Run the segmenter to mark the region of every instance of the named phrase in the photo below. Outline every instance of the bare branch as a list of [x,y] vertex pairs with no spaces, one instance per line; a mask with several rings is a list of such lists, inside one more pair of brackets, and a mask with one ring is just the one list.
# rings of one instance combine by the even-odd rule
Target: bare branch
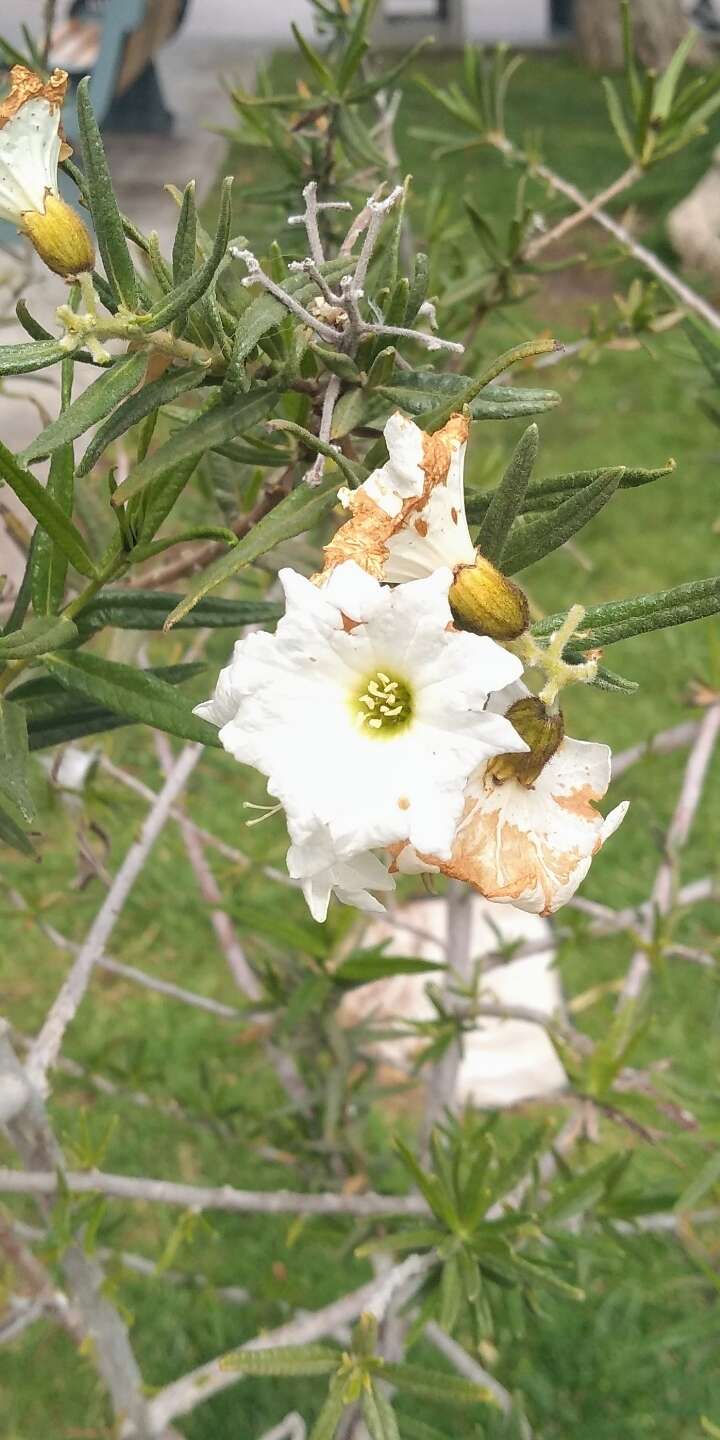
[[[627,229],[602,208],[592,209],[592,203],[579,188],[543,163],[530,165],[531,172],[549,184],[551,188],[571,201],[574,206],[612,235],[647,270],[658,278],[664,286],[677,296],[684,306],[699,315],[715,330],[720,330],[720,312],[687,284],[653,252],[636,239]],[[515,162],[527,167],[530,163],[529,157],[504,136],[493,136],[491,141],[500,151]]]
[[[105,1277],[99,1263],[85,1254],[81,1244],[73,1241],[64,1251],[61,1262],[73,1305],[78,1313],[84,1342],[89,1342],[95,1365],[110,1395],[118,1422],[120,1440],[151,1440],[155,1433],[150,1425],[140,1372],[130,1344],[127,1327],[117,1311],[103,1293]],[[25,1097],[12,1116],[6,1114],[5,1123],[9,1137],[27,1170],[23,1177],[31,1182],[36,1172],[52,1167],[56,1186],[63,1167],[62,1157],[50,1127],[39,1091],[30,1085],[25,1071],[17,1059],[8,1038],[8,1027],[0,1021],[0,1094],[7,1078],[16,1082],[16,1089],[24,1087]],[[49,1206],[41,1201],[41,1213],[49,1216]]]
[[247,266],[248,274],[242,283],[246,285],[258,284],[276,298],[304,324],[313,330],[327,343],[336,345],[338,337],[337,331],[317,318],[289,293],[268,276],[252,252],[231,245],[230,253],[234,258],[242,260]]
[[618,1006],[637,1001],[651,972],[651,959],[648,949],[656,917],[665,917],[673,907],[677,857],[687,840],[703,791],[711,758],[720,730],[720,703],[708,709],[701,723],[687,763],[679,798],[666,836],[664,856],[656,876],[650,901],[649,915],[644,928],[645,946],[635,952],[620,992]]
[[68,975],[52,1006],[35,1042],[27,1062],[27,1071],[30,1082],[44,1094],[47,1090],[47,1073],[58,1055],[66,1028],[73,1019],[84,996],[95,965],[102,954],[126,901],[167,818],[170,810],[188,779],[202,752],[202,745],[194,744],[185,747],[164,787],[144,823],[138,840],[130,847]]
[[[398,1289],[412,1283],[418,1287],[435,1262],[434,1258],[412,1255],[385,1275],[372,1280],[358,1289],[317,1311],[309,1312],[249,1342],[242,1349],[260,1350],[282,1345],[306,1345],[333,1333],[353,1321],[363,1312],[370,1312],[381,1320]],[[233,1352],[228,1352],[184,1376],[161,1391],[150,1403],[150,1412],[154,1425],[159,1428],[241,1380],[243,1375],[232,1367]]]
[[646,740],[615,754],[612,759],[612,780],[617,779],[636,763],[649,755],[664,755],[691,744],[696,738],[699,727],[699,721],[688,721],[661,732]]
[[[333,374],[329,378],[324,394],[318,438],[326,444],[330,443],[334,410],[341,391],[341,383],[339,377]],[[313,486],[320,484],[323,477],[326,460],[326,456],[319,453],[310,469],[304,477],[307,484]]]
[[[68,1190],[74,1194],[100,1194],[119,1199],[165,1204],[198,1211],[219,1210],[235,1213],[343,1215],[371,1218],[426,1215],[430,1213],[425,1201],[417,1195],[387,1196],[371,1191],[359,1194],[307,1193],[284,1190],[270,1191],[253,1191],[236,1189],[228,1185],[216,1187],[191,1185],[143,1177],[113,1174],[92,1169],[85,1172],[66,1172],[63,1178]],[[24,1171],[0,1168],[0,1194],[54,1195],[59,1188],[56,1171]]]
[[[152,976],[137,968],[117,961],[104,954],[96,960],[96,967],[125,980],[190,1006],[224,1018],[243,1018],[243,1012],[237,1008]],[[49,923],[33,912],[18,891],[12,890],[8,896],[11,904],[20,911],[27,913],[42,932],[60,949],[75,955],[79,954],[80,946],[70,940]]]
[[[482,1386],[489,1391],[501,1411],[508,1416],[517,1414],[517,1410],[512,1396],[492,1374],[486,1370],[459,1344],[434,1321],[426,1323],[424,1332],[425,1336],[453,1366],[460,1375]],[[519,1430],[523,1440],[532,1440],[533,1432],[525,1417],[518,1413]]]
[[[466,986],[471,981],[472,892],[460,882],[450,881],[447,893],[446,908],[447,926],[445,952],[446,968],[443,981],[443,1000],[447,1011],[461,1013],[462,1002],[456,992],[458,987]],[[426,1144],[434,1127],[446,1111],[454,1108],[458,1073],[462,1058],[462,1043],[459,1033],[457,1038],[447,1047],[441,1057],[428,1071],[424,1091],[423,1139]]]
[[306,1428],[305,1423],[299,1413],[294,1411],[285,1416],[281,1422],[263,1435],[260,1440],[306,1440]]
[[[204,855],[202,841],[196,829],[180,809],[178,817],[186,850],[204,900],[211,907],[210,918],[218,941],[236,985],[248,1000],[257,1001],[262,998],[262,989],[248,962],[230,918],[222,907],[222,896],[218,885]],[[305,1111],[311,1109],[311,1100],[295,1060],[288,1051],[267,1041],[267,1053],[289,1098],[298,1109]],[[171,772],[173,760],[172,751],[166,737],[157,735],[156,747],[162,769],[167,777]]]
[[637,165],[631,164],[628,169],[606,188],[567,216],[552,228],[531,242],[525,249],[525,260],[532,261],[550,245],[563,238],[575,227],[596,216],[598,211],[637,181],[642,173]]

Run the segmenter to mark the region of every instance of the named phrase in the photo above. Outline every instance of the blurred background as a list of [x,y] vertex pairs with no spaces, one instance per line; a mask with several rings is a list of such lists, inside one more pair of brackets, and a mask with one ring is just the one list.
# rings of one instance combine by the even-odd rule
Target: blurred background
[[[401,78],[395,134],[398,173],[414,176],[409,212],[417,246],[432,253],[441,333],[466,340],[465,372],[531,335],[555,335],[566,347],[557,364],[521,372],[518,383],[557,389],[562,403],[540,416],[540,476],[605,466],[660,467],[672,456],[678,468],[666,481],[632,490],[602,513],[583,536],[525,573],[536,614],[672,586],[720,569],[720,369],[708,374],[686,332],[682,305],[599,226],[580,226],[515,290],[483,245],[504,244],[523,206],[551,226],[564,211],[537,180],[519,201],[516,175],[497,153],[466,144],[466,130],[419,83],[421,73],[443,94],[464,83],[462,45],[504,42],[524,57],[507,97],[506,128],[588,197],[613,182],[628,163],[608,116],[601,75],[621,68],[615,0],[381,0],[376,37],[379,48],[404,51],[428,33],[438,42]],[[187,802],[194,818],[221,841],[211,857],[224,902],[259,973],[275,984],[282,1025],[325,1104],[317,1132],[298,1139],[254,1026],[222,1023],[103,972],[71,1038],[75,1070],[59,1075],[55,1105],[63,1138],[81,1154],[88,1132],[103,1151],[104,1168],[247,1186],[312,1185],[327,1155],[338,1156],[373,1186],[403,1184],[388,1139],[398,1117],[356,1089],[353,1065],[333,1069],[340,1048],[327,1000],[307,987],[307,958],[343,939],[348,920],[336,912],[319,940],[295,895],[266,885],[258,867],[283,865],[287,839],[272,823],[250,831],[229,796],[241,793],[231,758],[213,751],[195,773]],[[275,236],[290,256],[302,244],[275,195],[288,176],[249,131],[240,101],[259,84],[303,98],[308,71],[292,45],[291,22],[311,36],[315,13],[309,0],[94,1],[50,7],[42,0],[4,0],[0,33],[23,50],[28,29],[41,45],[51,10],[49,61],[80,75],[89,70],[121,208],[169,254],[178,211],[162,186],[196,177],[205,220],[212,230],[221,174],[235,174],[235,224],[261,256]],[[720,1227],[701,1234],[629,1236],[611,1251],[594,1236],[582,1261],[586,1306],[552,1295],[538,1318],[511,1299],[483,1361],[524,1397],[539,1440],[701,1440],[703,1415],[720,1424],[718,1375]],[[102,1241],[163,1262],[152,1278],[123,1271],[111,1275],[156,1385],[300,1309],[324,1303],[370,1273],[352,1254],[358,1235],[338,1221],[292,1226],[281,1219],[219,1215],[181,1231],[163,1210],[108,1208]],[[35,774],[40,828],[51,838],[38,868],[3,853],[0,898],[3,1008],[21,1032],[34,1032],[68,963],[42,926],[82,939],[146,810],[137,785],[160,789],[163,773],[150,733],[130,727],[85,744],[86,763],[61,772],[62,751],[48,752]],[[632,1063],[657,1066],[670,1106],[699,1107],[712,1135],[720,1132],[715,1081],[720,1054],[720,914],[713,898],[680,917],[674,939],[700,961],[659,964],[652,1012]],[[641,686],[635,695],[572,694],[567,707],[569,732],[624,748],[696,717],[720,692],[720,638],[713,620],[616,645],[611,663]],[[720,301],[720,122],[714,116],[694,142],[608,203],[612,215],[712,306]],[[164,833],[113,938],[113,957],[226,1004],[238,1001],[175,824]],[[0,1440],[108,1440],[113,1431],[91,1367],[78,1371],[66,1338],[42,1325],[0,1351]],[[648,757],[616,782],[611,801],[632,800],[625,827],[595,862],[582,896],[622,908],[644,901],[652,884],[687,755],[677,750]],[[553,929],[554,960],[567,1003],[594,1040],[606,1035],[632,938],[597,939],[583,913],[567,910]],[[183,1430],[190,1440],[233,1440],[258,1435],[294,1406],[311,1415],[318,1396],[311,1383],[245,1384],[195,1412]],[[699,32],[693,60],[703,75],[717,67],[720,13],[716,0],[632,0],[644,63],[663,68],[692,19]],[[26,338],[14,315],[20,295],[52,331],[63,290],[6,228],[0,234],[0,342]],[[58,404],[46,376],[0,381],[0,436],[15,450],[28,443]],[[210,457],[189,519],[229,523],[253,491],[248,468]],[[689,1126],[648,1144],[639,1161],[642,1184],[661,1195],[684,1184],[696,1139]],[[496,483],[526,422],[475,425],[468,461],[468,484],[478,491]],[[716,876],[720,849],[720,775],[715,762],[686,856],[685,878]],[[4,488],[0,493],[0,573],[8,577],[7,603],[21,581],[30,540],[27,516]],[[185,657],[186,637],[124,633],[112,656],[175,663]],[[460,1422],[456,1440],[515,1440],[509,1421]],[[633,1147],[649,1117],[639,1104],[629,1120],[610,1116],[614,1142]],[[208,674],[225,662],[232,638],[221,630],[208,644]],[[79,523],[95,524],[94,477],[78,493]],[[544,1104],[514,1110],[507,1123],[524,1135]],[[289,558],[309,573],[316,557],[300,542]],[[227,1284],[251,1289],[240,1305],[217,1292]],[[252,868],[244,874],[221,846],[241,848]],[[291,931],[257,930],[260,909]],[[131,463],[123,442],[106,466]],[[25,897],[27,913],[6,900],[12,887]],[[242,793],[262,802],[262,786],[246,781]]]

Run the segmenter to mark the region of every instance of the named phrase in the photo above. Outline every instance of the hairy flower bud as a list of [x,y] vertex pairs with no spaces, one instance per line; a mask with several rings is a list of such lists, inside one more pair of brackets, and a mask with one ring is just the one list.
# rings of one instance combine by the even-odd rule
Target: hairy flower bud
[[71,207],[60,197],[48,193],[45,199],[44,211],[26,211],[22,217],[22,229],[28,236],[36,251],[47,266],[58,275],[69,277],[94,269],[94,247],[89,233],[83,221]]
[[528,628],[529,610],[527,598],[519,586],[495,568],[487,559],[478,555],[473,565],[460,566],[449,591],[448,598],[455,622],[459,628],[500,641],[514,640]]
[[550,713],[538,697],[529,695],[517,701],[506,713],[506,717],[529,747],[528,752],[497,755],[491,760],[487,768],[487,775],[498,785],[512,778],[527,787],[532,786],[548,762],[556,752],[564,738],[564,720],[561,712]]

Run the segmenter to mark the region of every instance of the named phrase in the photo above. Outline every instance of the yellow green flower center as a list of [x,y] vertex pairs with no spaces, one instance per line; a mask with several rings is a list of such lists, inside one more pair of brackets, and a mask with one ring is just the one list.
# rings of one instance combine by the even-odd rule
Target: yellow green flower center
[[395,735],[409,724],[413,713],[412,692],[406,683],[382,670],[378,670],[364,680],[353,696],[351,704],[357,726],[367,733],[385,737]]

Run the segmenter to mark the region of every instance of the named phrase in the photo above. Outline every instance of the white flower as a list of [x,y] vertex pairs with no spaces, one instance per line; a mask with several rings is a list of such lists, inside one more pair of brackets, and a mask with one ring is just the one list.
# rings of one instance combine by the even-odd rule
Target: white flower
[[395,880],[384,863],[369,850],[343,860],[336,855],[328,826],[318,826],[312,837],[300,845],[291,845],[287,857],[287,868],[291,877],[300,881],[304,896],[313,917],[318,922],[325,922],[332,893],[342,903],[367,912],[383,912],[385,908],[371,891],[392,892],[395,887]]
[[339,566],[322,589],[291,570],[280,571],[287,609],[274,635],[258,631],[237,642],[231,663],[220,676],[214,698],[196,711],[220,728],[220,741],[235,758],[267,775],[269,793],[284,805],[292,843],[300,847],[325,825],[336,857],[344,859],[407,839],[417,848],[449,859],[469,775],[489,756],[528,748],[505,718],[485,710],[488,695],[518,678],[521,662],[489,639],[453,631],[447,595],[452,576],[450,570],[392,589],[377,582],[351,562]]
[[57,196],[57,173],[62,143],[60,132],[60,116],[68,78],[64,71],[56,70],[46,85],[32,71],[16,65],[11,71],[12,91],[0,104],[0,218],[18,225],[27,211],[43,212],[47,193]]
[[67,72],[56,69],[47,82],[23,66],[17,64],[11,71],[11,91],[0,104],[0,218],[16,225],[26,233],[46,264],[60,274],[69,275],[92,269],[94,261],[93,245],[82,219],[59,197],[57,179],[58,163],[73,152],[61,134],[61,112],[68,81]]
[[[487,898],[541,914],[551,914],[569,901],[589,870],[594,855],[619,826],[628,810],[628,802],[620,804],[605,818],[594,808],[608,790],[611,776],[611,753],[608,746],[565,737],[532,784],[528,786],[513,777],[497,782],[491,762],[480,766],[467,786],[465,813],[458,828],[449,863],[430,855],[426,866],[467,882]],[[516,701],[529,693],[523,685],[515,685],[490,700],[490,707],[503,713]],[[422,860],[406,847],[398,853],[394,869],[417,874]]]
[[378,578],[393,583],[426,577],[439,567],[456,568],[474,563],[476,554],[467,525],[464,503],[463,470],[469,423],[462,415],[454,415],[444,427],[430,436],[398,412],[388,420],[384,432],[390,458],[355,491],[343,489],[338,493],[343,505],[353,513],[326,548],[325,571],[351,558]]

